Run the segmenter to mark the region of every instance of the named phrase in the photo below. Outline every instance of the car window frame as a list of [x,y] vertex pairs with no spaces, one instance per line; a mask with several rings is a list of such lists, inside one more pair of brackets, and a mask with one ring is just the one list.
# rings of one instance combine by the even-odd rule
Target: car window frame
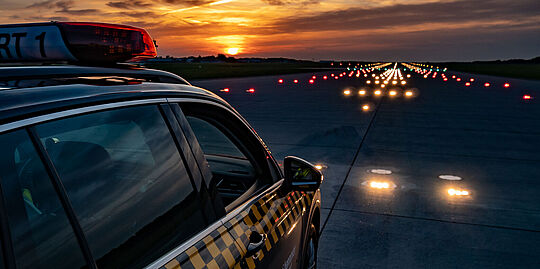
[[[220,103],[209,100],[186,98],[169,98],[168,100],[171,104],[181,126],[190,142],[190,146],[194,148],[193,152],[203,155],[196,158],[199,162],[199,166],[203,174],[206,185],[210,190],[210,182],[212,175],[208,167],[208,164],[200,146],[188,122],[183,109],[187,104],[197,104],[208,105],[215,109],[221,110],[226,112],[228,116],[233,117],[235,121],[242,125],[243,131],[249,132],[252,146],[256,146],[265,156],[265,161],[260,163],[266,168],[270,179],[268,182],[262,182],[258,180],[248,190],[229,206],[224,207],[224,212],[220,208],[216,209],[217,212],[221,211],[225,214],[219,216],[227,215],[240,207],[248,201],[265,191],[267,187],[283,179],[282,171],[278,167],[277,163],[262,140],[245,119],[238,114],[235,110]],[[234,130],[227,128],[234,136]],[[253,155],[251,151],[247,147],[249,155]],[[235,143],[234,138],[228,137]],[[239,149],[246,155],[241,148]],[[250,156],[245,156],[249,159]],[[238,139],[240,143],[242,141]]]
[[[81,248],[86,261],[88,268],[97,268],[96,261],[91,252],[85,235],[82,229],[68,198],[66,190],[63,188],[61,180],[52,162],[38,136],[35,130],[35,125],[66,118],[78,116],[90,113],[95,113],[103,111],[143,105],[156,105],[159,110],[161,115],[167,126],[186,169],[188,171],[192,186],[198,197],[201,193],[206,191],[199,186],[205,186],[203,177],[198,178],[199,182],[196,182],[197,177],[191,174],[193,170],[198,170],[198,165],[196,160],[185,151],[186,145],[191,150],[184,133],[179,130],[180,126],[174,114],[171,110],[167,98],[152,98],[150,99],[144,99],[125,101],[118,101],[102,104],[93,104],[40,115],[0,124],[0,134],[22,129],[28,132],[34,147],[48,173],[51,174],[51,180],[56,191],[56,195],[61,201],[66,213],[73,217],[73,223],[70,218],[70,223],[78,240]],[[2,253],[6,268],[15,268],[15,257],[13,251],[13,247],[9,233],[9,226],[3,222],[7,222],[7,218],[2,218],[0,225],[2,242]],[[190,245],[194,238],[198,238],[201,234],[213,227],[216,223],[208,219],[205,211],[201,207],[201,212],[205,218],[205,226],[194,235],[185,239],[169,253],[187,244]],[[0,216],[5,216],[5,208],[6,202],[3,194],[0,188]],[[157,260],[147,265],[147,267],[162,259],[158,258]]]

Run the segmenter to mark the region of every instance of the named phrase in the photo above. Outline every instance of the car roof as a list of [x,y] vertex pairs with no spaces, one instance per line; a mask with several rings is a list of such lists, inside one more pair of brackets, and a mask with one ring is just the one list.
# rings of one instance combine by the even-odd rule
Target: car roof
[[[0,67],[0,124],[73,108],[116,102],[134,100],[158,98],[191,98],[208,100],[220,103],[234,110],[228,103],[210,91],[190,85],[187,81],[173,74],[163,71],[130,67],[124,68],[69,66],[21,66],[17,67]],[[56,82],[51,85],[46,84],[52,81]],[[31,81],[34,83],[20,83]]]

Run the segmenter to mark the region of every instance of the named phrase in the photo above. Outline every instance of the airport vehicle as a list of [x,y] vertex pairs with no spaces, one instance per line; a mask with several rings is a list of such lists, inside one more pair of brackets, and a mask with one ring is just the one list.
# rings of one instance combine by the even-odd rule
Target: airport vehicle
[[[320,217],[320,186],[323,176],[313,165],[297,157],[285,157],[282,170],[261,139],[242,116],[222,99],[209,91],[192,86],[182,78],[171,73],[118,63],[156,56],[153,40],[144,29],[110,24],[53,22],[49,23],[0,26],[0,99],[0,268],[315,268]],[[9,62],[33,62],[24,65]]]

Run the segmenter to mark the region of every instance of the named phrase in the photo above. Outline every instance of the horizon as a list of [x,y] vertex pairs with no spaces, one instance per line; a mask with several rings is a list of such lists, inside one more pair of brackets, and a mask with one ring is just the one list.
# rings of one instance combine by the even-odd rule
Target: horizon
[[454,1],[430,0],[374,1],[332,0],[328,1],[310,0],[293,1],[287,0],[223,0],[219,1],[203,0],[164,0],[158,1],[136,0],[129,2],[111,1],[49,0],[43,1],[21,0],[6,0],[0,9],[10,15],[3,17],[1,24],[51,21],[84,21],[126,24],[145,28],[159,45],[158,54],[162,56],[186,57],[186,55],[209,55],[224,54],[237,57],[277,58],[281,57],[315,61],[324,60],[349,61],[356,59],[369,62],[378,61],[415,61],[420,62],[481,61],[536,58],[540,53],[540,7],[537,0],[508,1],[502,0],[460,0]]

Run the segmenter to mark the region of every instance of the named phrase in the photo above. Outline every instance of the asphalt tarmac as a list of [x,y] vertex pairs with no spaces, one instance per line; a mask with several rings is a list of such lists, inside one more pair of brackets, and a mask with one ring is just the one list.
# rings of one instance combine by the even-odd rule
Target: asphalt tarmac
[[[435,76],[401,71],[406,84],[398,87],[391,84],[382,89],[381,96],[374,96],[374,90],[380,89],[371,73],[333,78],[330,74],[339,75],[341,71],[332,72],[196,81],[192,83],[217,93],[237,109],[256,130],[279,161],[288,155],[295,155],[322,166],[325,179],[321,187],[323,214],[318,256],[319,268],[540,268],[540,82],[468,74],[446,71],[446,82],[439,73]],[[396,96],[389,95],[391,89],[395,89]],[[308,83],[315,74],[314,84]],[[411,91],[412,96],[405,96],[406,91]],[[358,94],[363,88],[365,96]],[[219,91],[228,87],[229,92]],[[245,91],[254,88],[252,93]]]

